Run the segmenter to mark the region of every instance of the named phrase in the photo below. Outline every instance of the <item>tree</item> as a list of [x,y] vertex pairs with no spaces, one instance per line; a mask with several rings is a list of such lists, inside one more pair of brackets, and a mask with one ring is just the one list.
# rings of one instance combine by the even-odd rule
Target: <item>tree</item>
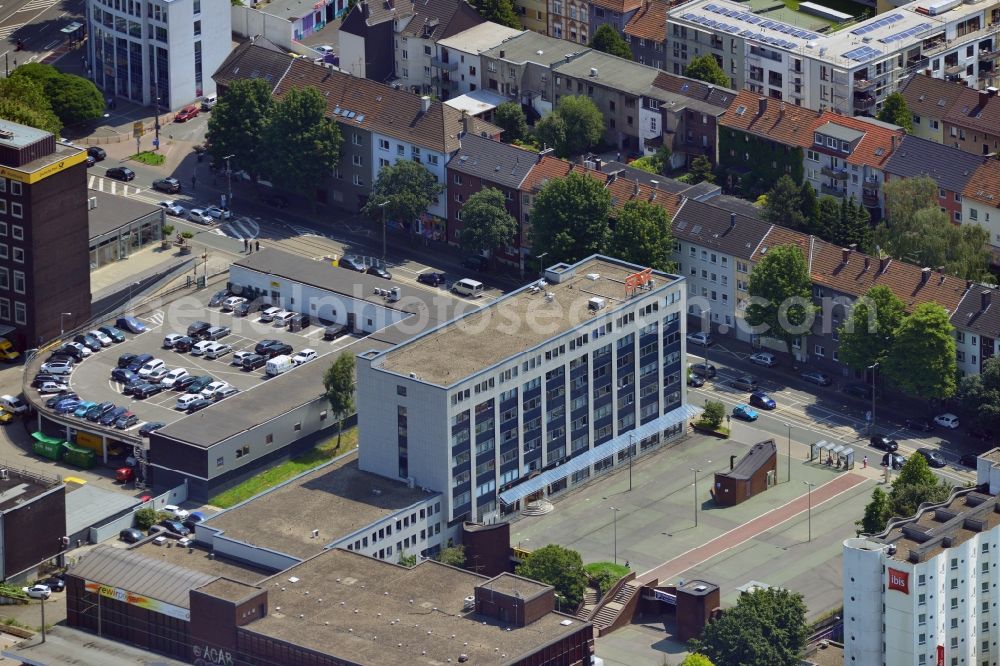
[[846,247],[854,245],[862,252],[869,252],[873,246],[873,234],[870,222],[870,215],[866,209],[858,203],[852,194],[849,199],[841,199],[839,206],[839,215],[837,219],[837,223],[825,239],[833,243]]
[[600,142],[604,129],[604,120],[602,114],[587,96],[565,96],[560,98],[554,110],[536,124],[536,136],[549,146],[554,148],[559,157],[567,157],[582,154]]
[[408,160],[400,160],[394,164],[381,168],[373,192],[362,211],[375,218],[380,218],[383,210],[380,204],[387,202],[385,206],[385,215],[389,218],[400,222],[415,232],[416,227],[415,222],[444,190],[444,186],[437,181],[436,177],[421,164]]
[[462,221],[463,227],[460,232],[460,243],[464,249],[476,252],[491,251],[511,244],[515,238],[518,227],[516,220],[509,214],[506,208],[504,194],[498,189],[489,187],[472,194],[462,208]]
[[266,81],[260,78],[234,80],[224,96],[220,97],[209,118],[207,138],[208,151],[218,164],[227,156],[232,156],[231,168],[237,166],[256,178],[262,171],[260,147],[265,125],[272,109],[271,91]]
[[714,666],[713,662],[709,658],[697,653],[693,653],[688,655],[680,664],[679,666]]
[[512,0],[475,0],[472,4],[484,19],[512,28],[520,28],[521,26],[513,5]]
[[134,515],[136,527],[144,532],[149,530],[159,519],[159,513],[154,507],[145,507],[135,511]]
[[450,545],[440,551],[436,559],[440,562],[444,564],[461,568],[465,566],[466,560],[465,550],[463,545]]
[[414,554],[407,554],[404,550],[399,552],[398,564],[405,567],[414,567],[417,563],[417,556]]
[[531,223],[531,245],[536,256],[548,251],[550,261],[574,262],[595,253],[605,252],[610,236],[608,221],[611,205],[611,196],[600,181],[590,175],[574,172],[563,178],[552,179],[545,183],[535,199]]
[[528,135],[528,131],[525,113],[519,103],[514,101],[508,101],[499,105],[496,110],[494,119],[494,123],[503,129],[502,139],[507,143],[512,143],[523,139]]
[[670,259],[672,251],[671,221],[666,209],[644,200],[628,201],[617,214],[617,219],[608,250],[611,255],[632,263],[666,272],[670,271],[673,263]]
[[689,175],[689,182],[692,184],[703,182],[713,183],[715,179],[711,163],[705,155],[699,155],[691,161]]
[[633,54],[628,44],[616,30],[609,24],[606,23],[601,25],[593,35],[590,46],[596,50],[616,56],[625,59],[632,60]]
[[959,385],[958,393],[963,409],[977,425],[990,431],[1000,431],[1000,357],[991,357],[984,362],[980,373],[964,376]]
[[761,332],[784,342],[790,354],[794,340],[808,332],[812,321],[814,308],[811,302],[812,283],[802,251],[796,246],[779,246],[771,249],[752,269],[748,287],[751,301],[746,310],[746,320],[752,326],[762,328]]
[[840,341],[839,354],[840,360],[851,368],[857,370],[862,370],[876,363],[884,363],[894,342],[896,333],[905,316],[905,305],[888,287],[880,285],[868,290],[865,295],[854,303],[848,316],[838,332]]
[[654,174],[665,175],[671,170],[670,158],[672,153],[667,145],[661,145],[654,154],[641,157],[631,162],[629,166]]
[[888,95],[885,100],[881,109],[877,115],[878,120],[900,126],[909,134],[913,134],[912,114],[909,110],[905,99],[901,93],[897,92],[893,92]]
[[804,180],[802,184],[799,188],[799,206],[802,218],[807,225],[811,225],[817,218],[819,213],[819,202],[815,191],[810,183]]
[[917,305],[899,327],[885,363],[885,372],[903,391],[913,396],[925,399],[944,399],[954,394],[956,389],[956,348],[954,332],[947,310],[937,303],[928,302]]
[[344,418],[354,411],[355,407],[354,395],[355,391],[355,357],[349,353],[342,353],[324,373],[323,382],[325,390],[325,396],[338,422],[338,432],[337,449],[340,445]]
[[887,180],[884,185],[886,220],[892,226],[905,226],[918,210],[931,207],[937,208],[939,189],[936,182],[928,176]]
[[807,230],[811,233],[821,238],[826,239],[831,238],[835,233],[840,224],[841,208],[840,200],[832,196],[824,195],[818,199],[817,213],[811,223],[807,220],[806,222],[808,226]]
[[261,172],[279,188],[301,192],[313,195],[315,191],[315,184],[330,177],[339,160],[342,138],[336,122],[326,116],[328,100],[312,86],[301,89],[290,89],[272,108],[261,136],[260,151],[267,158],[261,164]]
[[725,416],[725,407],[723,402],[709,400],[705,402],[702,418],[705,424],[714,429],[720,426]]
[[920,505],[926,502],[940,502],[946,500],[950,494],[951,488],[947,483],[937,478],[930,469],[925,458],[921,455],[915,454],[909,458],[894,481],[889,496],[889,511],[885,521],[894,516],[907,517],[914,515]]
[[38,63],[28,63],[17,68],[12,72],[11,77],[24,77],[35,81],[41,85],[54,113],[64,125],[74,124],[100,117],[106,107],[103,95],[92,82],[82,77],[61,72],[51,65]]
[[564,599],[567,609],[574,610],[582,603],[587,577],[579,552],[554,544],[550,544],[532,552],[516,569],[516,574],[551,585],[555,588],[556,593]]
[[805,620],[806,608],[801,595],[784,589],[771,587],[742,593],[737,600],[736,606],[725,611],[721,618],[708,624],[705,628],[701,638],[690,642],[694,649],[717,664],[748,666],[797,666],[800,654],[806,643],[808,632]]
[[57,136],[62,128],[62,123],[53,110],[41,83],[28,77],[8,77],[0,79],[0,118],[23,124],[50,132]]
[[803,206],[800,189],[789,175],[782,175],[777,181],[774,186],[767,194],[766,202],[761,215],[762,219],[768,223],[795,229],[802,229],[805,225],[805,219],[802,212]]
[[864,515],[862,519],[856,522],[861,532],[865,534],[877,534],[884,531],[888,517],[890,517],[890,507],[888,497],[881,487],[877,487],[873,490],[871,502],[866,506]]
[[730,80],[721,67],[715,57],[710,54],[706,54],[691,59],[687,67],[684,71],[684,76],[728,88],[730,85]]

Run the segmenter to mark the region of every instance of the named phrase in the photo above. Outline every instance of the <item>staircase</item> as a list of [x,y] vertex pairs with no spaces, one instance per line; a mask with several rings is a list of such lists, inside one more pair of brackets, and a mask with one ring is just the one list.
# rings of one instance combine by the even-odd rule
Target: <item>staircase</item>
[[594,611],[599,601],[599,594],[597,590],[591,587],[587,587],[584,595],[583,602],[575,615],[578,618],[583,621],[589,621],[591,615]]
[[611,601],[604,604],[591,619],[601,636],[607,633],[619,619],[624,609],[629,606],[641,588],[641,584],[633,580],[621,586]]
[[554,506],[546,500],[542,499],[528,503],[521,513],[525,516],[538,516],[545,515],[554,510]]

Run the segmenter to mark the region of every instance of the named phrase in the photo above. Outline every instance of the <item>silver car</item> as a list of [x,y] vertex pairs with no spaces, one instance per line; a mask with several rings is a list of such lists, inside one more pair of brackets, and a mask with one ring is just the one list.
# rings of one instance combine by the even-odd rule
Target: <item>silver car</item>
[[167,214],[176,217],[184,217],[186,211],[185,208],[175,201],[171,200],[166,200],[158,202],[158,206],[164,209]]
[[72,373],[74,369],[74,364],[68,361],[50,361],[40,365],[40,370],[42,373],[56,375],[68,375]]
[[195,208],[189,211],[188,215],[188,219],[195,222],[206,225],[210,225],[214,222],[213,218],[201,209]]

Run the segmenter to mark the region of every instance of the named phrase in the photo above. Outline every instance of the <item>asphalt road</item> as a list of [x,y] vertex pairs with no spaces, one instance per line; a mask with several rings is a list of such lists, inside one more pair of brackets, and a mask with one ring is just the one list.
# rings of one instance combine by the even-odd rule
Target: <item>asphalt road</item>
[[[80,0],[0,0],[0,72],[4,73],[18,64],[43,60],[46,55],[66,42],[66,36],[59,31],[74,21],[83,22],[84,3]],[[24,49],[18,52],[15,46],[18,39],[24,42]]]

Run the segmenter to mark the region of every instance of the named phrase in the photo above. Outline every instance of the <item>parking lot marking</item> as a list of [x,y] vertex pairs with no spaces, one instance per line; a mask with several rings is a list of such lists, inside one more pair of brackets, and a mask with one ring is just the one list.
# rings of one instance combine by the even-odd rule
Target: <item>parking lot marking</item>
[[316,329],[307,333],[302,333],[303,337],[311,338],[323,332],[325,329],[318,327]]

